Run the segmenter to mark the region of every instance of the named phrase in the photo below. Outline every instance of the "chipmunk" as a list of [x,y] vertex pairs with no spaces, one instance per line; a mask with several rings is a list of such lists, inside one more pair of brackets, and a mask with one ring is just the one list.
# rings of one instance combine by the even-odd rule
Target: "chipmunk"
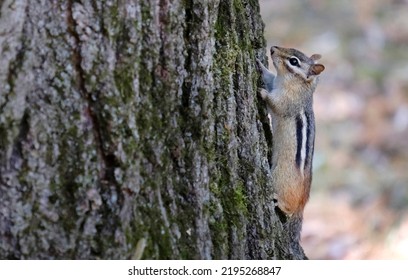
[[261,90],[260,94],[262,99],[266,101],[267,107],[272,120],[273,142],[272,169],[272,183],[274,190],[274,197],[277,201],[277,206],[289,219],[293,216],[300,218],[299,238],[304,207],[309,198],[312,176],[312,159],[314,151],[315,125],[313,106],[313,93],[318,83],[320,73],[326,68],[322,65],[315,62],[322,57],[316,53],[310,57],[295,49],[273,46],[270,51],[273,63],[277,72],[276,76],[271,72],[257,59],[258,68],[266,88]]

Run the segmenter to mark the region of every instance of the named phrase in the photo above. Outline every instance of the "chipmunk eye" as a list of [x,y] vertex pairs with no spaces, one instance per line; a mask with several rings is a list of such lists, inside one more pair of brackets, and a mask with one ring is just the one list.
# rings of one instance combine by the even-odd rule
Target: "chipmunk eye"
[[299,59],[295,57],[291,57],[289,60],[290,64],[294,66],[300,66],[300,64]]

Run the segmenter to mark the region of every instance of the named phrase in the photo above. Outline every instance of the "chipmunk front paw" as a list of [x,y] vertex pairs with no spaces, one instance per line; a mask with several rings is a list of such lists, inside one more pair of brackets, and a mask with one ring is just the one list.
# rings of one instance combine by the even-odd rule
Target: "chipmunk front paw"
[[266,90],[262,88],[261,88],[259,92],[260,97],[264,100],[266,99],[268,94],[267,90]]

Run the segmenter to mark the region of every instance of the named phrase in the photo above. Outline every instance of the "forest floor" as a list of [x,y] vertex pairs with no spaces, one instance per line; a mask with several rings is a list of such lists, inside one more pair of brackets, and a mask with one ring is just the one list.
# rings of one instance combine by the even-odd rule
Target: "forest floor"
[[378,196],[371,201],[360,205],[353,206],[349,197],[345,194],[339,194],[334,196],[320,195],[310,201],[305,210],[304,222],[302,234],[302,245],[309,259],[353,259],[357,260],[362,259],[408,259],[408,211],[400,212],[391,210],[386,204],[384,197]]

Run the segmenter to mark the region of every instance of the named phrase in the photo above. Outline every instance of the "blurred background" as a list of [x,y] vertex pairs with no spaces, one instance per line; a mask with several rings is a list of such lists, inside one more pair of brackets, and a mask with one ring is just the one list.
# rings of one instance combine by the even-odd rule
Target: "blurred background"
[[299,49],[309,55],[320,53],[323,57],[319,62],[325,65],[326,69],[321,76],[321,81],[314,96],[317,127],[311,200],[306,207],[302,238],[302,244],[309,259],[408,259],[408,0],[311,0],[307,1],[291,0],[260,0],[262,17],[265,23],[265,36],[268,42],[268,56],[270,46],[275,45]]

